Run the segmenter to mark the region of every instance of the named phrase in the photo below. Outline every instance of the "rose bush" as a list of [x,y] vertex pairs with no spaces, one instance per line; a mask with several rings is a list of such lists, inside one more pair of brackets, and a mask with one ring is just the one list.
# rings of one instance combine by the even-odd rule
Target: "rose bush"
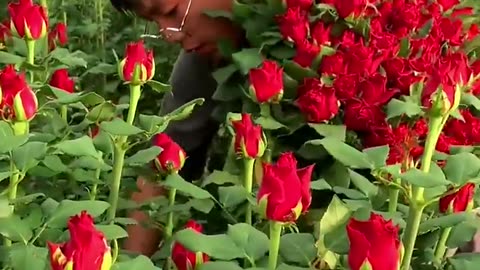
[[[476,149],[480,141],[479,62],[478,9],[471,2],[418,0],[366,1],[311,0],[263,1],[234,1],[233,14],[212,14],[229,17],[244,28],[249,47],[239,49],[219,44],[230,64],[219,68],[213,75],[219,84],[214,97],[221,107],[214,116],[223,123],[217,135],[228,142],[222,151],[222,160],[198,182],[182,178],[179,173],[189,156],[165,131],[169,123],[185,119],[204,99],[195,99],[163,117],[144,110],[143,96],[171,91],[169,86],[158,81],[159,53],[142,40],[131,40],[110,58],[106,54],[106,38],[102,19],[98,19],[100,34],[93,42],[101,52],[94,58],[71,44],[82,35],[67,21],[67,9],[56,15],[45,1],[19,0],[8,4],[8,20],[0,26],[0,110],[1,114],[0,175],[4,189],[0,198],[0,230],[4,252],[0,262],[5,269],[70,269],[74,270],[141,269],[232,269],[316,269],[387,270],[432,269],[475,270],[480,259],[479,254],[455,252],[473,238],[477,230],[476,188],[480,178],[480,160]],[[153,220],[152,225],[163,232],[163,241],[152,259],[123,252],[121,242],[128,235],[124,227],[136,222],[124,216],[133,209],[143,209]],[[141,204],[128,199],[138,177],[161,187],[161,195]],[[115,91],[129,89],[127,98],[109,99],[106,89],[113,80]],[[101,1],[95,1],[95,10],[102,14]]]

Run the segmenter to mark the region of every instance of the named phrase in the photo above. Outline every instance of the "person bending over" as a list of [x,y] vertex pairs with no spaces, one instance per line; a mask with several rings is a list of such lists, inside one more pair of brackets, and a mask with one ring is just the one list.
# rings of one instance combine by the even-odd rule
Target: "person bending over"
[[[180,173],[185,179],[198,179],[203,172],[207,156],[207,149],[218,127],[217,123],[211,119],[211,114],[214,108],[213,94],[216,89],[216,83],[211,73],[220,59],[220,54],[216,45],[220,39],[230,39],[234,44],[238,44],[243,37],[239,28],[235,27],[230,21],[224,18],[211,18],[204,13],[210,10],[220,10],[231,11],[233,1],[227,0],[111,0],[112,5],[119,11],[130,11],[140,17],[157,24],[161,38],[170,43],[177,43],[182,46],[182,50],[174,66],[170,81],[172,88],[172,92],[165,95],[160,113],[165,114],[196,98],[205,98],[204,104],[196,109],[188,119],[170,123],[165,132],[185,150],[188,156],[184,167]],[[157,249],[161,234],[159,230],[147,228],[140,224],[127,227],[129,237],[125,243],[125,248],[130,251],[141,253],[148,256],[152,255]],[[161,189],[154,184],[139,178],[136,183],[139,190],[132,195],[132,199],[138,202],[144,201],[161,194]],[[148,220],[147,215],[140,211],[134,211],[130,216],[140,223]]]

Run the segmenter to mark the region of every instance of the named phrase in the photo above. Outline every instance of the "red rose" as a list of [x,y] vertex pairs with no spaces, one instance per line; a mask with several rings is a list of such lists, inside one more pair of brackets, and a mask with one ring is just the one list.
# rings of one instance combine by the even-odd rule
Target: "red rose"
[[68,70],[66,69],[60,69],[58,70],[57,70],[53,73],[49,83],[52,86],[65,91],[65,92],[72,93],[74,92],[75,82],[69,77]]
[[318,21],[318,22],[314,24],[311,35],[315,44],[319,46],[322,45],[330,45],[330,38],[332,25],[326,26],[322,21]]
[[154,137],[153,145],[160,147],[162,150],[155,160],[155,164],[157,169],[162,173],[167,174],[175,173],[182,169],[185,162],[186,155],[185,151],[166,134],[161,132]]
[[304,41],[296,44],[296,54],[292,60],[301,66],[306,68],[310,68],[315,59],[318,57],[322,49],[318,46],[309,42],[309,41],[306,40]]
[[343,53],[339,51],[338,50],[335,54],[331,55],[327,55],[322,58],[319,69],[319,73],[322,73],[326,75],[337,75],[346,73],[345,57]]
[[346,52],[344,57],[345,61],[345,65],[347,68],[347,73],[353,73],[361,75],[368,75],[376,73],[380,64],[386,56],[379,55],[371,48],[364,45],[363,42],[358,42],[348,48],[348,52]]
[[463,117],[463,121],[458,119],[452,118],[447,122],[443,130],[445,134],[450,137],[455,139],[455,141],[461,145],[475,145],[480,144],[480,119],[473,115],[469,110],[464,109],[459,111]]
[[460,1],[458,0],[437,0],[437,3],[442,7],[443,11],[446,11],[452,8],[460,3]]
[[322,87],[322,83],[319,78],[307,77],[309,78],[305,78],[302,84],[298,87],[297,92],[297,97],[301,97],[302,96],[306,93],[312,89],[319,89]]
[[46,14],[45,9],[39,5],[33,4],[32,0],[19,0],[19,3],[13,3],[8,4],[8,9],[14,31],[20,38],[24,38],[28,39],[35,40],[39,39],[45,36],[48,30],[48,18]]
[[314,165],[309,166],[301,169],[297,169],[297,162],[291,151],[280,155],[276,164],[263,163],[263,176],[257,198],[260,205],[264,207],[267,219],[282,222],[292,222],[296,221],[301,213],[305,213],[308,209],[311,203],[311,193],[310,189],[311,177],[313,171]]
[[295,101],[300,110],[305,116],[308,122],[314,123],[318,123],[327,122],[338,114],[339,110],[339,102],[335,94],[334,88],[324,86],[323,87],[311,89]]
[[249,74],[250,88],[250,92],[252,97],[256,102],[261,103],[272,102],[274,103],[280,101],[283,95],[283,68],[279,66],[277,62],[269,60],[265,60],[261,67],[250,70]]
[[344,74],[346,75],[341,75],[336,78],[333,83],[333,86],[335,90],[337,96],[340,100],[340,101],[344,102],[357,96],[358,92],[357,83],[358,85],[359,80],[359,76],[356,74]]
[[386,126],[386,116],[381,107],[375,105],[369,104],[362,100],[355,99],[347,101],[344,107],[344,123],[348,129],[361,132],[364,131],[369,131],[377,127]]
[[451,46],[460,46],[463,42],[463,25],[462,21],[458,19],[454,20],[450,18],[442,18],[440,21],[436,21],[432,27],[431,31],[431,35],[436,36],[439,40],[448,42]]
[[47,243],[50,251],[50,259],[52,270],[58,270],[70,269],[79,270],[99,270],[110,269],[112,262],[112,258],[109,247],[103,234],[96,230],[92,217],[84,211],[79,215],[72,217],[68,223],[68,228],[70,235],[70,239],[68,242],[61,244]]
[[25,73],[17,74],[13,65],[7,65],[4,70],[0,71],[0,87],[2,99],[0,105],[0,112],[4,118],[11,119],[18,121],[28,121],[34,118],[38,109],[38,102],[35,94],[31,88],[28,85],[25,79]]
[[[439,211],[442,213],[454,213],[463,212],[468,209],[470,204],[473,204],[473,198],[475,191],[476,185],[472,183],[467,183],[457,191],[454,193],[446,195],[440,199],[439,204]],[[453,190],[451,189],[448,193],[449,193]]]
[[68,43],[68,39],[67,28],[65,24],[63,23],[57,23],[54,28],[55,29],[51,30],[48,36],[49,38],[49,48],[51,51],[54,50],[57,45],[64,46]]
[[305,11],[309,11],[313,4],[313,0],[286,0],[287,9],[288,8],[293,8],[297,7]]
[[348,256],[348,262],[351,270],[355,270],[368,269],[363,267],[367,265],[373,270],[389,270],[398,269],[400,262],[401,243],[398,235],[399,227],[394,225],[391,220],[386,221],[382,216],[372,213],[368,221],[361,221],[351,218],[347,226],[347,233],[350,244],[350,248]]
[[239,156],[254,159],[258,157],[262,156],[266,146],[265,139],[261,126],[253,124],[250,114],[242,113],[242,119],[238,121],[233,121],[232,124],[235,130],[235,143],[234,143],[236,154]]
[[364,101],[369,104],[377,105],[382,106],[388,103],[397,93],[397,91],[386,88],[387,78],[379,73],[376,73],[360,83],[358,87],[361,91],[361,95]]
[[[125,52],[125,58],[120,62],[119,69],[119,74],[121,79],[132,84],[142,84],[152,79],[154,75],[155,71],[155,64],[152,50],[147,50],[145,49],[143,41],[136,42],[127,44]],[[138,65],[139,69],[139,78],[133,78],[135,69]],[[131,81],[135,79],[138,81]]]
[[278,17],[277,21],[279,26],[280,32],[282,34],[283,38],[292,42],[297,43],[306,40],[309,33],[309,24],[308,19],[306,15],[300,8],[296,7],[297,8],[289,8],[286,13]]
[[[195,270],[197,266],[209,261],[209,256],[203,252],[198,254],[187,249],[184,246],[177,242],[175,242],[172,249],[171,257],[173,262],[178,270]],[[186,229],[190,229],[198,233],[202,233],[203,230],[201,225],[190,219],[185,226]]]
[[351,15],[355,17],[356,17],[362,14],[367,5],[367,1],[365,0],[329,0],[327,1],[323,1],[327,3],[332,3],[336,9],[338,14],[341,18],[345,18],[351,16]]

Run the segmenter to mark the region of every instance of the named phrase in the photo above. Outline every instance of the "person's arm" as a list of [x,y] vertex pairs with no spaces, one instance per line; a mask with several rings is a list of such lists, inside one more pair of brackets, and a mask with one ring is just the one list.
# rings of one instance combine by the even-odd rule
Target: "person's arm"
[[[216,83],[211,74],[211,65],[203,58],[195,54],[182,52],[178,58],[173,70],[171,79],[172,91],[164,96],[161,114],[165,114],[196,98],[205,98],[204,104],[196,109],[188,119],[170,123],[165,132],[185,150],[187,154],[185,165],[180,174],[187,180],[197,179],[202,175],[206,160],[206,153],[210,142],[218,126],[210,117],[214,107],[214,103],[211,97],[216,89]],[[161,237],[161,232],[155,228],[147,227],[141,224],[150,222],[147,214],[141,211],[133,211],[129,217],[134,219],[140,224],[127,226],[129,237],[125,242],[125,249],[150,256],[157,250]],[[138,179],[137,184],[139,191],[132,194],[132,201],[142,202],[162,194],[162,189],[148,180]]]

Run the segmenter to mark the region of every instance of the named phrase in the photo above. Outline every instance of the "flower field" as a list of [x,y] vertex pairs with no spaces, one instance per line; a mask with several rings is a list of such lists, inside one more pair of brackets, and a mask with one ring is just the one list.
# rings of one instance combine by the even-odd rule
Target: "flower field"
[[[161,98],[176,91],[169,80],[179,48],[160,40],[141,39],[149,24],[137,16],[117,12],[107,0],[12,0],[0,10],[0,146],[0,262],[2,269],[25,270],[242,270],[336,270],[477,270],[480,263],[480,247],[477,188],[480,181],[480,58],[479,2],[471,0],[233,0],[232,12],[210,11],[205,16],[230,20],[244,31],[247,46],[240,48],[222,40],[217,45],[224,61],[211,74],[217,85],[213,96],[194,97],[168,113],[162,113]],[[191,177],[184,170],[192,164],[192,157],[168,128],[192,118],[208,103],[217,105],[211,116],[219,124],[207,152],[208,160],[201,177]],[[148,228],[152,251],[138,252],[132,245],[150,249],[134,232],[141,228]],[[147,200],[138,198],[147,185],[155,187]]]

